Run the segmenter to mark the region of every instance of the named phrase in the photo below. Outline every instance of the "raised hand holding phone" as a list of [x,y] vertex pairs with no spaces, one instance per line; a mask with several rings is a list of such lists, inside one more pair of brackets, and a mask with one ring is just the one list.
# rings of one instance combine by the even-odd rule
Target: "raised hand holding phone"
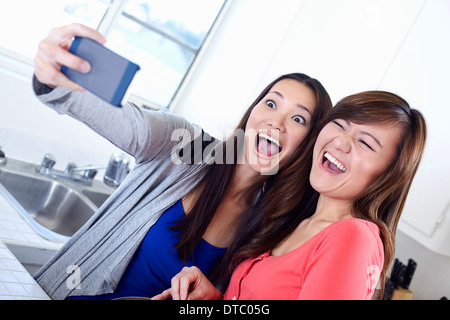
[[89,38],[101,44],[106,43],[106,39],[99,32],[95,30],[80,24],[71,24],[69,25],[52,29],[47,37],[39,43],[38,51],[34,59],[35,67],[35,76],[40,82],[54,88],[59,86],[67,88],[71,90],[80,91],[84,91],[83,87],[68,78],[60,71],[62,64],[72,69],[85,73],[91,71],[91,65],[85,60],[67,51],[72,43],[74,37],[84,37]]
[[61,70],[67,77],[114,106],[120,107],[130,84],[135,74],[141,68],[136,64],[131,62],[117,54],[106,48],[101,44],[88,38],[79,37],[75,37],[68,52],[76,55],[89,62],[91,67],[89,72],[83,73],[62,64]]
[[103,46],[106,40],[98,31],[79,24],[74,24],[53,29],[45,40],[41,41],[35,60],[35,75],[39,81],[51,87],[62,86],[72,90],[88,90],[104,100],[115,106],[120,106],[127,90],[135,74],[139,70],[139,66],[116,54]]

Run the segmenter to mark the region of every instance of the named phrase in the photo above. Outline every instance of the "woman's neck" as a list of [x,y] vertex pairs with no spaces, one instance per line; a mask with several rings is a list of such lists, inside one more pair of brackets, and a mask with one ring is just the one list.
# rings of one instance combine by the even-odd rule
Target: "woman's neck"
[[211,244],[218,247],[226,247],[230,245],[235,234],[238,222],[243,214],[252,206],[259,191],[267,177],[253,174],[255,172],[238,164],[232,178],[230,186],[225,195],[221,200],[217,209],[203,236],[204,239]]
[[262,175],[256,172],[241,164],[237,164],[236,169],[231,180],[230,186],[226,196],[224,196],[228,199],[232,199],[236,202],[249,205],[252,205],[254,200],[267,178],[267,176]]
[[328,197],[324,195],[320,195],[318,201],[316,211],[311,218],[313,218],[333,222],[352,217],[351,201],[338,199]]

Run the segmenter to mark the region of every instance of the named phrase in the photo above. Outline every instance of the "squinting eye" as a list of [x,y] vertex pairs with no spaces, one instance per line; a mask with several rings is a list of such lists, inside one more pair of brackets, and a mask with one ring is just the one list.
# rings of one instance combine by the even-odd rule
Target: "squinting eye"
[[303,124],[307,123],[306,122],[306,120],[301,116],[294,116],[292,119],[298,123]]
[[342,129],[344,129],[344,128],[340,123],[335,120],[331,121],[334,123]]
[[276,104],[271,100],[268,100],[266,103],[266,105],[270,107],[271,108],[275,109],[276,108]]
[[369,148],[370,150],[375,151],[368,143],[363,140],[359,140],[362,144]]

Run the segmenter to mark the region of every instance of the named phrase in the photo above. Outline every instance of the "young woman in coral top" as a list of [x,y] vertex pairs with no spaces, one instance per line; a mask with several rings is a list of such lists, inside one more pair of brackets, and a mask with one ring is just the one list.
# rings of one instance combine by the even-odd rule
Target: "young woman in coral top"
[[426,139],[426,124],[420,112],[409,107],[406,101],[394,94],[382,91],[369,91],[346,97],[337,104],[319,127],[316,143],[309,148],[313,148],[312,159],[299,159],[297,171],[292,171],[290,181],[286,181],[284,188],[292,187],[291,180],[302,179],[309,162],[311,166],[309,178],[311,185],[317,192],[307,194],[292,207],[287,209],[282,197],[283,185],[279,189],[279,197],[268,203],[266,224],[253,228],[253,240],[243,246],[231,257],[226,257],[220,271],[222,275],[219,287],[226,289],[224,296],[196,267],[185,268],[172,279],[172,287],[155,298],[171,297],[177,299],[372,299],[377,285],[384,289],[385,273],[393,257],[396,228],[413,178],[420,162]]

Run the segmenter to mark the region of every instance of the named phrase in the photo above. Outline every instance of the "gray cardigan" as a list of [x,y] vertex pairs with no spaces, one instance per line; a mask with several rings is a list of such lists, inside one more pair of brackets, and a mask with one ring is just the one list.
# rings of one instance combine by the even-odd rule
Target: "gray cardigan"
[[[172,160],[172,153],[187,143],[182,139],[173,142],[172,135],[175,129],[186,129],[192,137],[201,138],[203,130],[178,116],[162,111],[147,111],[128,103],[121,108],[113,107],[88,92],[72,92],[63,88],[50,89],[33,77],[33,88],[40,101],[61,114],[66,114],[84,123],[121,149],[135,157],[136,165],[119,187],[89,220],[34,276],[38,283],[52,299],[64,299],[68,296],[83,295],[98,295],[113,292],[136,249],[149,229],[166,209],[189,192],[200,180],[207,170],[204,163],[190,165],[183,162]],[[77,268],[81,282],[77,286],[76,279],[77,273],[71,274],[72,268]]]

